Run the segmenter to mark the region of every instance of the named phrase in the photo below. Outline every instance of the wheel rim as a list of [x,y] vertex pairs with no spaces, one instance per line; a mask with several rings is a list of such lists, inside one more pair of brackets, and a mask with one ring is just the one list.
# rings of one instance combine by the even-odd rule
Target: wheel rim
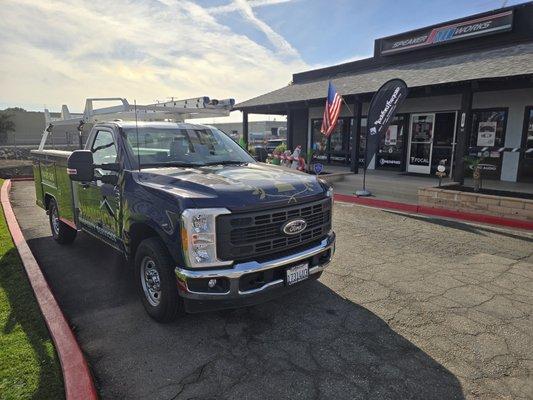
[[145,257],[141,263],[141,282],[145,296],[148,301],[152,306],[156,306],[160,304],[161,292],[161,286],[160,277],[158,272],[156,268],[156,264],[154,260],[149,257]]
[[60,223],[58,215],[57,207],[53,207],[51,215],[51,220],[53,232],[56,236],[59,234],[59,223]]

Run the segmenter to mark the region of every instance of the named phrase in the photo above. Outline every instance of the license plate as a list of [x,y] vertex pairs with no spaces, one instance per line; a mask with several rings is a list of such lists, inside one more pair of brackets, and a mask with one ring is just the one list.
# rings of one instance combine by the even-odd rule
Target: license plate
[[309,271],[308,264],[306,263],[304,264],[297,265],[287,269],[286,271],[287,281],[287,285],[292,285],[296,283],[304,280],[308,278],[309,274]]

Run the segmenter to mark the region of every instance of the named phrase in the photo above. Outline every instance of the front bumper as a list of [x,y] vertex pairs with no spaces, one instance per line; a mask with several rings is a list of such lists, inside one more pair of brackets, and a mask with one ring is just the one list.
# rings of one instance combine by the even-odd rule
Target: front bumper
[[[289,287],[285,283],[285,271],[288,267],[305,262],[309,262],[309,281],[316,277],[328,266],[335,249],[335,233],[331,232],[328,236],[315,246],[278,258],[261,262],[252,261],[236,264],[230,268],[211,270],[193,270],[177,267],[175,271],[178,281],[179,294],[184,300],[186,311],[195,312],[215,309],[230,308],[255,304],[275,297],[301,284],[297,284]],[[250,277],[254,278],[260,276],[266,280],[257,282],[251,287],[243,287],[243,281]],[[210,279],[215,279],[224,285],[216,287],[212,290],[205,286],[199,286]]]

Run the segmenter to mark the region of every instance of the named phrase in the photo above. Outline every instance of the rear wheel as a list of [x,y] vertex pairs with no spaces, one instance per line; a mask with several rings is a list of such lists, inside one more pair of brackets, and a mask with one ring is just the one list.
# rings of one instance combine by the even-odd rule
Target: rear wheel
[[69,244],[73,242],[76,237],[77,231],[66,224],[59,219],[59,213],[56,201],[52,199],[49,205],[49,220],[53,239],[57,242],[61,244]]
[[175,319],[177,315],[183,313],[183,304],[181,299],[178,294],[177,282],[174,270],[174,264],[167,250],[161,241],[157,238],[149,238],[142,241],[138,247],[135,256],[135,265],[136,277],[139,287],[139,292],[144,306],[148,314],[157,321],[162,323],[169,322]]

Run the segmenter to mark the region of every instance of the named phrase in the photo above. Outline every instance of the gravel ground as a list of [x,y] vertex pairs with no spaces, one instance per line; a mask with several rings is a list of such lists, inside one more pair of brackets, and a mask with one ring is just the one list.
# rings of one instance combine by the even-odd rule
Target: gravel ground
[[397,214],[349,204],[336,203],[334,221],[338,239],[334,261],[320,279],[278,300],[250,308],[186,316],[170,325],[159,325],[147,317],[136,295],[130,271],[116,254],[98,242],[82,234],[72,246],[60,247],[51,240],[45,214],[34,205],[33,182],[16,182],[12,195],[15,211],[30,245],[64,311],[71,322],[92,367],[102,398],[189,399],[193,398],[338,399],[520,399],[533,398],[533,323],[533,235],[454,222]]

